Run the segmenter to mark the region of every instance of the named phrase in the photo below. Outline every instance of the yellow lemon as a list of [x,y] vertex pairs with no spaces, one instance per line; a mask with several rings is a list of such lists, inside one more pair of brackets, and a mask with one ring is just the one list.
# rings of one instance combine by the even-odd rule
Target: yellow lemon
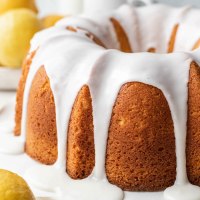
[[0,0],[0,14],[1,14],[8,11],[12,9],[21,8],[26,8],[31,9],[36,12],[37,12],[37,7],[36,9],[35,1],[33,0]]
[[46,16],[46,17],[42,19],[42,24],[43,28],[48,28],[55,25],[55,23],[64,17],[65,16],[57,15],[48,15],[50,16]]
[[33,36],[36,32],[40,30],[40,22],[36,15],[33,11],[26,9],[17,9],[6,12],[5,14],[4,14],[0,16],[0,63],[5,66],[16,67],[20,67],[29,49],[30,45],[30,41]]
[[0,169],[0,199],[3,200],[35,200],[33,194],[25,181],[19,176],[18,175],[8,171]]

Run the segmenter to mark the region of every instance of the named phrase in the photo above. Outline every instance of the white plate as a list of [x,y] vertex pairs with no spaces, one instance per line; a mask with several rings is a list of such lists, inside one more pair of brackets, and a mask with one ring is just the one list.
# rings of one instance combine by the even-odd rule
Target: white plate
[[14,69],[7,67],[0,67],[0,90],[16,90],[18,85],[19,80],[21,75],[21,69]]

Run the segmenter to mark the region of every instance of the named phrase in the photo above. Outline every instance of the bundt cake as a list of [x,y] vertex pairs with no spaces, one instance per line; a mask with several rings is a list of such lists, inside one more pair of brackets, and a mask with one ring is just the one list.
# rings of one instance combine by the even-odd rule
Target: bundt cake
[[[193,200],[200,198],[200,163],[200,67],[200,50],[196,49],[200,46],[200,10],[188,7],[180,8],[175,8],[163,5],[154,5],[145,7],[135,8],[129,5],[124,5],[109,15],[104,15],[89,17],[80,16],[63,19],[54,27],[37,34],[32,41],[32,47],[23,67],[23,71],[17,94],[15,135],[25,138],[25,151],[32,158],[46,165],[52,165],[70,182],[65,186],[71,188],[76,183],[92,182],[90,186],[96,195],[104,195],[96,192],[95,185],[100,182],[114,188],[112,194],[105,200],[124,199],[123,191],[160,191],[165,189],[165,198],[174,199],[177,194],[174,189],[184,187],[184,191],[187,191],[188,199]],[[86,199],[83,194],[76,199]],[[48,171],[43,169],[41,176]],[[55,174],[55,182],[59,178]]]

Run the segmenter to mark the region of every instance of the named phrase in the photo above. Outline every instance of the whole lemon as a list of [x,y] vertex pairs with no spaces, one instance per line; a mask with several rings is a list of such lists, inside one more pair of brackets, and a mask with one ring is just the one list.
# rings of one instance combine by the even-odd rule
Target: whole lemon
[[0,63],[5,66],[15,67],[19,67],[22,63],[29,49],[30,45],[30,41],[33,36],[36,32],[40,30],[40,22],[36,15],[33,11],[26,9],[17,9],[6,12],[5,14],[4,14],[0,16]]
[[6,170],[0,169],[0,199],[3,200],[35,200],[33,194],[27,184],[21,177],[14,173],[10,172]]
[[51,15],[44,17],[42,20],[42,24],[43,28],[48,28],[55,25],[57,21],[58,21],[64,17],[65,16],[57,15]]
[[21,8],[26,8],[31,9],[35,12],[37,12],[37,7],[36,9],[35,1],[33,0],[0,0],[0,14],[1,14],[8,11],[12,9]]

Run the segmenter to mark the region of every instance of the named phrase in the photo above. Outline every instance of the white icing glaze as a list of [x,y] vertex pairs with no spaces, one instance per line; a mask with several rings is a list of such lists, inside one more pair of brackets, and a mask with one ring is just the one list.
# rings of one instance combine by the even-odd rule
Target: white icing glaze
[[78,27],[86,30],[93,34],[102,41],[103,44],[105,44],[105,47],[109,49],[119,49],[119,46],[117,38],[113,27],[109,19],[112,16],[108,15],[101,17],[94,15],[91,16],[91,18],[95,18],[95,21],[88,19],[85,17],[79,16],[81,17],[66,18],[62,20],[59,21],[56,25],[56,26],[61,27],[66,27],[71,26],[75,28],[79,28]]
[[[25,88],[22,121],[22,140],[26,139],[26,116],[29,93],[31,85],[36,73],[41,66],[44,66],[47,73],[55,100],[58,144],[58,159],[54,166],[48,167],[47,166],[30,168],[27,172],[26,176],[30,183],[42,189],[53,192],[58,193],[61,199],[68,194],[68,199],[83,199],[92,200],[100,198],[106,200],[120,200],[124,199],[122,190],[110,184],[106,180],[105,165],[106,145],[108,134],[108,129],[113,107],[117,96],[120,89],[123,84],[134,81],[141,82],[157,87],[162,91],[169,105],[173,121],[176,141],[177,171],[177,175],[175,185],[165,191],[164,195],[166,199],[173,200],[185,199],[196,200],[200,198],[200,188],[189,184],[186,171],[186,158],[185,154],[186,142],[186,133],[187,111],[188,90],[187,86],[188,82],[190,64],[193,60],[200,64],[200,50],[192,52],[184,52],[169,54],[161,54],[142,53],[126,54],[114,49],[118,49],[119,45],[116,42],[116,35],[110,21],[111,17],[117,18],[127,34],[132,47],[135,52],[144,51],[152,47],[159,52],[164,53],[167,51],[168,43],[174,26],[179,23],[178,35],[180,35],[176,41],[174,49],[178,51],[183,49],[189,51],[198,39],[198,34],[193,33],[191,38],[191,34],[198,24],[198,17],[200,12],[187,7],[183,8],[173,8],[161,5],[155,5],[136,9],[125,5],[112,14],[99,17],[94,20],[83,17],[79,17],[70,19],[65,19],[58,23],[56,27],[44,31],[36,35],[32,42],[31,51],[38,49],[32,63]],[[73,104],[78,93],[81,88],[85,84],[89,86],[92,100],[94,127],[95,153],[95,167],[91,175],[86,179],[77,181],[71,180],[65,171],[66,167],[66,152],[67,130]],[[98,37],[111,50],[107,50],[97,45],[85,35],[86,30],[90,31]],[[66,26],[80,27],[85,30],[78,30],[78,33],[67,31]],[[183,197],[182,190],[187,190],[187,198]],[[130,198],[135,196],[133,193],[126,193]],[[88,189],[94,190],[89,194]],[[189,27],[190,31],[183,30]],[[193,19],[196,22],[190,23]]]
[[[46,191],[54,193],[54,194],[57,198],[61,200],[64,196],[67,199],[79,199],[83,200],[94,199],[100,200],[102,199],[119,200],[123,199],[124,194],[123,193],[121,189],[113,185],[109,184],[107,180],[106,179],[102,180],[95,180],[93,177],[82,180],[74,180],[69,177],[68,177],[66,173],[63,174],[60,169],[56,169],[54,166],[39,166],[34,168],[30,168],[27,172],[25,176],[29,183]],[[39,172],[44,175],[42,176],[35,176]],[[93,191],[92,193],[91,191],[91,187]],[[57,179],[54,178],[57,177]]]
[[168,6],[160,5],[152,5],[150,10],[149,7],[142,7],[138,9],[138,18],[140,33],[141,47],[139,51],[146,51],[150,48],[155,48],[156,52],[165,53],[167,52],[169,43],[169,40],[173,29],[176,24],[179,24],[186,11],[190,10],[189,9],[188,7],[178,8],[172,8]]
[[200,198],[200,188],[189,183],[185,183],[184,185],[175,185],[166,189],[164,192],[164,196],[166,200],[199,200]]
[[200,14],[199,10],[195,9],[193,9],[192,12],[187,12],[183,17],[177,33],[175,48],[174,50],[177,51],[184,51],[191,50],[194,46],[194,45],[200,38],[199,34],[198,34],[200,30],[200,24],[199,20],[194,20],[194,17],[193,17],[195,14],[195,18],[198,19],[200,18]]
[[[132,51],[137,52],[139,52],[141,48],[140,36],[139,31],[138,24],[139,26],[138,19],[138,18],[136,10],[131,7],[127,5],[122,5],[118,10],[114,12],[113,17],[118,21],[125,31],[128,38],[129,38],[129,42],[131,46]],[[130,20],[131,19],[133,20]],[[136,41],[138,42],[135,42]]]

